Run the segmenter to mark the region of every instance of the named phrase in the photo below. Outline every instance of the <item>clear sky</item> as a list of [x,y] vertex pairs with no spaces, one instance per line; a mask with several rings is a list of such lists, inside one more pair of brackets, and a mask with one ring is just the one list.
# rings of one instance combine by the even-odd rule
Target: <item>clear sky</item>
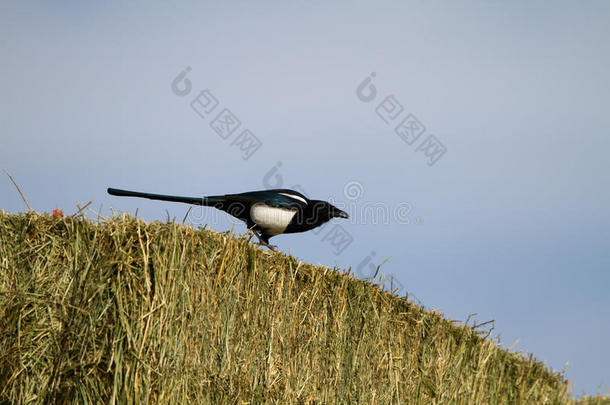
[[[107,186],[154,192],[196,196],[231,193],[275,187],[296,188],[317,199],[332,199],[353,215],[349,221],[334,220],[319,232],[275,237],[271,242],[304,261],[352,268],[363,276],[390,256],[380,271],[394,276],[405,293],[453,319],[495,320],[495,333],[507,347],[520,338],[514,349],[530,352],[556,370],[566,369],[576,393],[608,392],[610,384],[610,211],[610,113],[610,2],[327,2],[267,4],[263,2],[151,3],[4,1],[0,6],[0,165],[15,177],[35,210],[74,212],[76,202],[94,201],[92,207],[136,212],[146,220],[166,219],[166,209],[181,222],[188,208],[184,205],[107,196]],[[187,222],[224,231],[232,229],[233,219],[212,209],[191,211]],[[5,175],[0,178],[0,208],[12,212],[24,211],[24,204]],[[238,125],[221,126],[228,113]],[[187,68],[186,81],[177,77]]]

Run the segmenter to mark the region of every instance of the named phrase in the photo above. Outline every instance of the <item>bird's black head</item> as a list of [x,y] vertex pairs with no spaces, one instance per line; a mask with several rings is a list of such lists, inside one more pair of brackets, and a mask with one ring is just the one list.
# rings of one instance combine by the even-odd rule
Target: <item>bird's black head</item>
[[315,220],[318,221],[325,222],[333,218],[342,218],[346,219],[349,218],[348,214],[340,209],[325,201],[317,200],[311,200],[311,205],[315,208],[313,209]]

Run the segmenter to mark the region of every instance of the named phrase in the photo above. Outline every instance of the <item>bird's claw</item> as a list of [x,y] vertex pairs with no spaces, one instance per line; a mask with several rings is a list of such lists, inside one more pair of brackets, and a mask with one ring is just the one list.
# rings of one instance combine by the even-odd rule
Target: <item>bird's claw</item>
[[275,245],[270,245],[266,243],[257,243],[258,246],[263,246],[275,252],[277,250],[277,246]]
[[275,251],[277,248],[277,246],[275,245],[271,245],[259,239],[259,241],[258,245],[260,246],[264,246],[271,250],[271,251]]
[[257,238],[259,242],[258,245],[260,246],[264,246],[271,250],[271,251],[275,251],[277,248],[277,246],[275,245],[271,245],[263,240],[261,236],[256,232],[252,231],[252,232]]

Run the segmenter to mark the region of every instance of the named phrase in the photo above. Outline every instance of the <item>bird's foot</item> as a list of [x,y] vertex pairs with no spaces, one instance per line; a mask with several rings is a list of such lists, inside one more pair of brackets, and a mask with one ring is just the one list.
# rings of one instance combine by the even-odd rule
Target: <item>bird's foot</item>
[[267,243],[261,241],[261,243],[256,244],[260,246],[264,246],[266,247],[270,250],[272,251],[276,251],[277,250],[277,246],[275,245],[271,245]]
[[277,246],[276,245],[272,245],[265,241],[259,236],[257,234],[259,241],[258,245],[260,246],[264,246],[271,250],[271,251],[275,251],[277,248]]
[[265,246],[269,248],[269,250],[271,250],[275,252],[277,249],[277,245],[271,245],[267,243],[263,244],[263,246]]
[[271,251],[275,251],[277,248],[277,246],[276,245],[272,245],[265,241],[258,233],[253,231],[254,235],[258,238],[259,243],[257,244],[260,246],[264,246],[271,250]]

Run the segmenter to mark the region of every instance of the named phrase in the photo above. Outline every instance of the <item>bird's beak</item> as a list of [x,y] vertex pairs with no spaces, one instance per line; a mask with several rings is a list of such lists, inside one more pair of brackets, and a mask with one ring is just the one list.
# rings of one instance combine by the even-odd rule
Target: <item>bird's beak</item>
[[348,219],[349,217],[349,216],[346,212],[338,210],[336,212],[335,210],[334,216],[340,218]]

